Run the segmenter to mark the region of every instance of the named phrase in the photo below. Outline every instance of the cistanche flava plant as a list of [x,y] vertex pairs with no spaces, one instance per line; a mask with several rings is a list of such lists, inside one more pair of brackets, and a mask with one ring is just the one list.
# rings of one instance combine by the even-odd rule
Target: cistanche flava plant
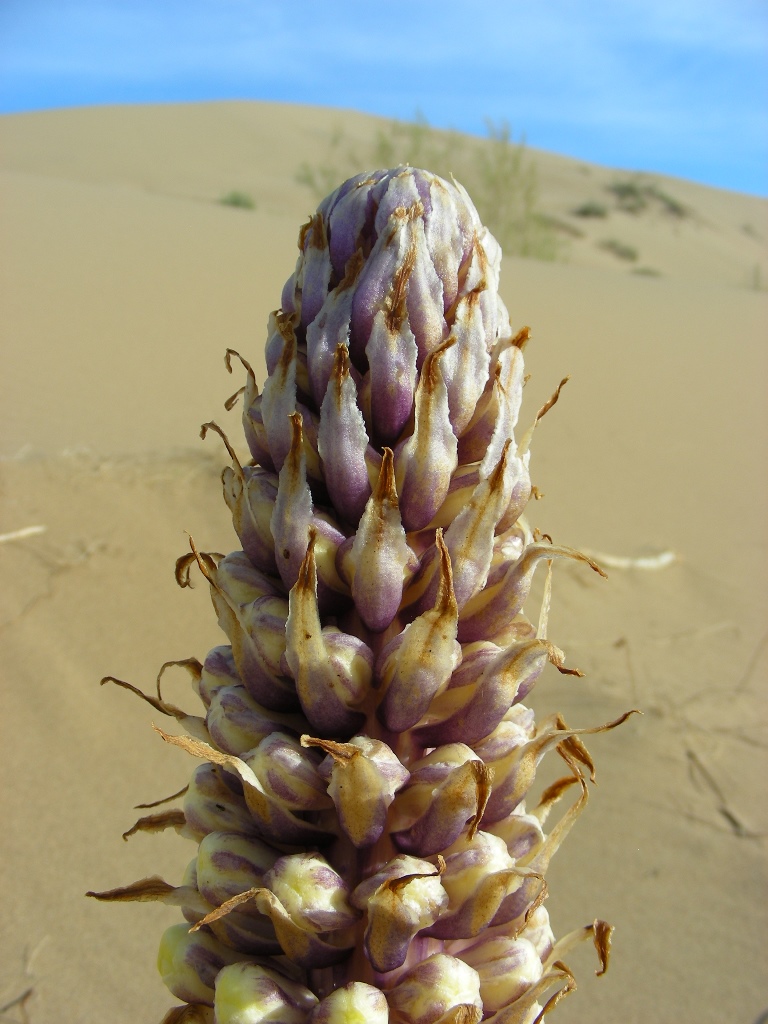
[[[195,565],[206,579],[227,644],[183,663],[204,706],[201,716],[187,715],[158,695],[144,698],[185,727],[186,736],[157,730],[163,739],[200,760],[179,808],[143,817],[130,832],[173,828],[199,845],[180,886],[153,877],[94,897],[111,900],[158,900],[179,906],[185,919],[162,936],[158,969],[181,1005],[167,1012],[164,1024],[386,1024],[533,1024],[576,985],[562,958],[575,943],[591,936],[606,970],[612,928],[600,920],[555,941],[545,907],[547,866],[585,805],[592,762],[580,735],[612,728],[628,716],[594,729],[570,729],[558,714],[537,723],[523,701],[548,663],[575,675],[546,633],[553,560],[574,559],[601,573],[589,558],[532,531],[522,514],[530,497],[529,447],[536,422],[516,440],[528,328],[513,333],[498,291],[500,251],[462,187],[422,170],[404,167],[357,175],[328,196],[300,232],[298,263],[270,320],[266,350],[268,377],[260,395],[251,366],[234,352],[246,371],[242,421],[252,461],[243,466],[217,424],[233,464],[223,472],[223,490],[242,549],[225,557],[192,549],[177,564],[177,579],[186,586]],[[541,757],[554,749],[567,770],[532,806],[529,794]],[[543,562],[546,574],[542,607],[535,625],[523,612],[535,570]],[[547,833],[544,826],[562,798],[572,802]]]

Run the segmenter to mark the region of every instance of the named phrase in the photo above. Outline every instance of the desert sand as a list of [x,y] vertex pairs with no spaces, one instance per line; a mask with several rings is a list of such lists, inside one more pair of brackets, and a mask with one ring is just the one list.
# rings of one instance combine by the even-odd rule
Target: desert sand
[[[147,804],[184,786],[191,761],[151,732],[158,713],[122,690],[98,684],[109,673],[149,690],[164,660],[203,655],[221,639],[206,590],[180,591],[172,567],[192,536],[206,550],[228,551],[238,546],[217,480],[226,455],[216,436],[197,440],[198,425],[214,417],[236,440],[238,410],[226,413],[222,403],[243,381],[223,368],[224,348],[242,351],[262,375],[266,322],[296,261],[296,234],[317,200],[295,177],[302,162],[322,159],[339,124],[362,152],[382,124],[347,112],[247,103],[60,111],[0,117],[2,322],[0,419],[3,749],[0,1021],[36,1024],[155,1024],[173,1002],[154,970],[158,937],[177,912],[152,905],[106,906],[84,898],[85,890],[110,888],[156,873],[176,883],[193,850],[173,833],[120,839]],[[533,479],[545,497],[530,508],[529,519],[556,540],[606,557],[608,581],[574,567],[557,566],[550,636],[586,674],[582,680],[545,675],[530,702],[540,714],[560,709],[570,725],[597,725],[634,706],[644,711],[616,731],[590,740],[598,777],[588,808],[551,867],[549,912],[559,934],[600,917],[616,924],[613,961],[607,976],[595,980],[589,949],[569,957],[580,985],[553,1018],[564,1022],[754,1024],[768,1011],[766,896],[766,758],[767,566],[768,201],[671,179],[642,178],[685,209],[684,216],[655,201],[637,213],[619,208],[606,187],[631,175],[546,153],[530,153],[539,169],[540,207],[568,243],[559,262],[505,258],[501,289],[514,326],[531,326],[524,423],[566,375],[572,378],[533,438]],[[167,676],[167,697],[193,708],[186,675]],[[254,209],[232,208],[217,201],[234,189],[250,194]],[[589,202],[608,207],[605,217],[573,214]]]

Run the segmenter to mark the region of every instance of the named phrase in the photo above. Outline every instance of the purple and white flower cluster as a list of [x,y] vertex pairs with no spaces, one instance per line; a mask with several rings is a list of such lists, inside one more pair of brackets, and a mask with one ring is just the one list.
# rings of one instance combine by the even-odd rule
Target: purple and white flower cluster
[[[195,562],[206,578],[227,644],[211,651],[204,663],[186,662],[205,712],[187,717],[158,698],[154,706],[182,720],[190,736],[162,736],[200,759],[180,809],[151,815],[136,828],[173,827],[200,845],[180,887],[153,878],[100,896],[113,899],[158,899],[181,906],[185,920],[162,938],[159,963],[166,985],[183,1004],[168,1012],[166,1022],[321,1024],[532,1024],[575,985],[560,957],[577,939],[592,936],[605,969],[611,929],[599,920],[556,943],[544,905],[547,865],[586,801],[591,760],[579,737],[556,714],[538,723],[523,701],[549,662],[565,672],[563,653],[546,637],[551,564],[555,558],[589,559],[532,533],[522,515],[532,492],[529,471],[530,430],[515,440],[524,382],[523,351],[529,331],[513,332],[498,290],[500,251],[461,185],[403,166],[356,176],[329,195],[300,233],[298,263],[270,320],[266,350],[268,377],[261,393],[247,361],[242,424],[253,461],[243,466],[234,453],[222,483],[242,550],[223,557],[192,551],[177,566],[183,584]],[[566,763],[566,775],[530,805],[529,792],[541,757],[554,748]],[[543,607],[535,625],[523,611],[538,563],[548,568]],[[575,797],[549,833],[543,828],[553,806],[567,793]]]

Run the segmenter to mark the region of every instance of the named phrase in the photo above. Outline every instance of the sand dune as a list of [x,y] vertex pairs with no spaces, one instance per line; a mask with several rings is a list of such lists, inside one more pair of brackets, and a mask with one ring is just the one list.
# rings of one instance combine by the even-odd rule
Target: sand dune
[[[168,795],[186,782],[189,762],[156,739],[148,724],[159,715],[124,691],[97,685],[108,672],[149,689],[162,661],[203,654],[220,639],[205,590],[179,591],[171,571],[191,532],[203,548],[226,551],[237,546],[217,479],[225,454],[217,438],[198,441],[199,424],[214,417],[236,438],[238,412],[226,413],[222,403],[242,382],[222,365],[225,347],[237,348],[262,371],[266,320],[296,259],[296,234],[315,201],[295,177],[302,161],[323,160],[339,124],[352,148],[370,146],[381,124],[357,114],[262,104],[205,104],[54,112],[0,118],[2,214],[1,535],[42,526],[45,530],[1,542],[5,778],[2,858],[5,871],[0,1008],[30,990],[29,999],[0,1013],[1,1020],[49,1024],[158,1022],[170,1002],[153,968],[157,938],[174,913],[149,906],[103,907],[82,896],[154,873],[177,879],[193,848],[174,836],[119,838],[140,813],[133,806]],[[524,417],[529,419],[565,373],[573,377],[534,438],[534,481],[545,496],[529,513],[533,522],[563,543],[626,558],[674,552],[666,569],[610,569],[608,581],[558,566],[550,634],[587,674],[582,681],[545,677],[532,702],[538,710],[562,710],[570,724],[596,724],[636,705],[645,715],[590,743],[600,779],[586,813],[551,867],[549,911],[559,932],[602,916],[616,923],[615,958],[608,976],[595,981],[587,951],[572,958],[583,990],[558,1009],[561,1021],[755,1022],[766,1009],[765,811],[766,515],[768,276],[768,202],[671,179],[630,178],[655,189],[639,214],[621,209],[607,187],[631,175],[537,152],[541,208],[567,243],[567,263],[505,259],[501,288],[514,324],[532,326]],[[255,210],[229,208],[216,201],[235,188],[254,197]],[[188,686],[182,674],[168,679],[169,695],[181,704]],[[613,238],[639,255],[627,261],[599,243]],[[607,207],[606,217],[574,214],[589,201]],[[672,197],[687,213],[671,215],[657,195]]]

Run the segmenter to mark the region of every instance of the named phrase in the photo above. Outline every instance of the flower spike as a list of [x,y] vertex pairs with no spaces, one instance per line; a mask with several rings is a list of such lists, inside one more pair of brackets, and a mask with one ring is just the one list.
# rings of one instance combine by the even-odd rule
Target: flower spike
[[[557,402],[562,383],[521,438],[516,435],[523,393],[528,327],[514,331],[498,291],[501,251],[461,185],[407,166],[357,174],[328,196],[299,232],[297,264],[266,327],[267,379],[260,394],[251,363],[227,349],[227,370],[239,359],[247,377],[226,408],[243,396],[242,425],[252,462],[246,464],[215,421],[202,428],[220,434],[230,460],[221,477],[240,550],[224,556],[192,550],[177,562],[177,582],[186,588],[196,565],[206,580],[224,639],[203,659],[176,663],[188,670],[202,713],[193,715],[162,699],[114,677],[106,679],[142,698],[186,736],[155,729],[165,742],[200,760],[178,806],[152,810],[124,835],[173,828],[198,848],[178,886],[156,876],[90,896],[109,902],[152,901],[178,907],[184,920],[161,937],[160,975],[181,1005],[168,1010],[166,1024],[535,1024],[576,987],[563,958],[575,943],[592,938],[605,973],[612,929],[600,920],[556,940],[545,907],[548,865],[585,807],[595,767],[583,737],[618,726],[628,715],[596,728],[571,729],[556,713],[538,722],[524,702],[548,665],[578,677],[548,633],[553,561],[567,558],[603,572],[590,558],[530,528],[523,515],[532,492],[530,447],[537,421]],[[570,772],[530,800],[540,759],[555,751]],[[538,564],[547,563],[540,614],[526,609]],[[565,811],[550,825],[554,807],[567,796]]]

